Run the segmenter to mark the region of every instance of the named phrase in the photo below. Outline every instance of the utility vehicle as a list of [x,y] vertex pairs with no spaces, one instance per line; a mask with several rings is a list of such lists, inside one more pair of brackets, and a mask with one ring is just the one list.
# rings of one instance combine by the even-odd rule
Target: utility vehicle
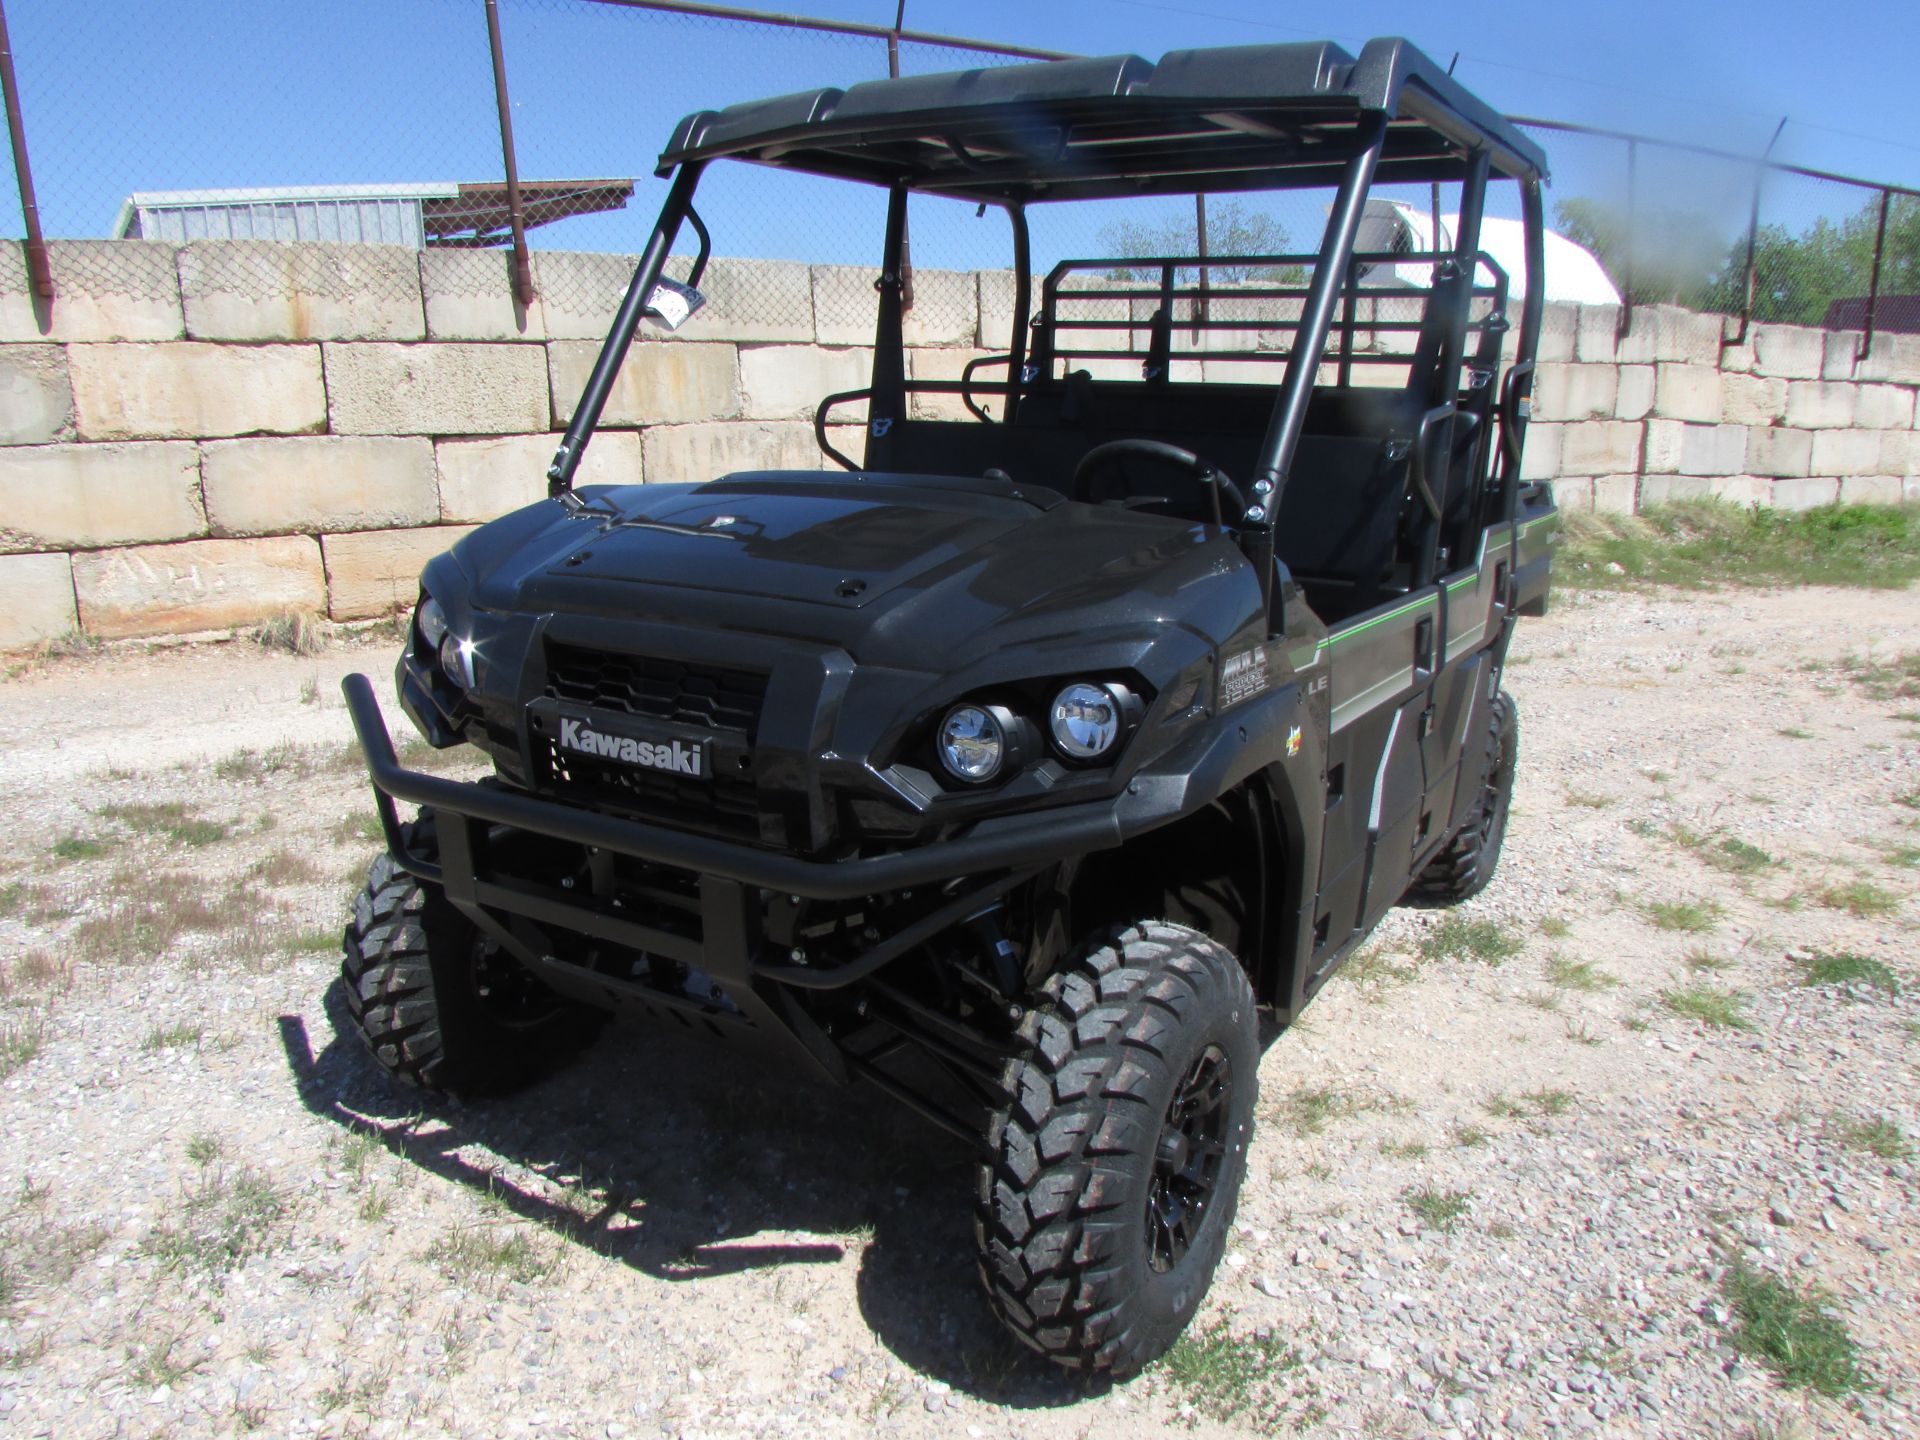
[[[1506,824],[1518,736],[1501,669],[1516,616],[1545,610],[1555,507],[1520,467],[1541,313],[1543,155],[1409,43],[1386,38],[1353,55],[1319,42],[1111,57],[894,79],[692,114],[659,162],[671,189],[549,474],[551,498],[484,526],[428,565],[398,680],[401,708],[434,747],[477,746],[495,773],[473,784],[402,768],[366,677],[345,682],[388,840],[345,936],[347,1000],[373,1057],[400,1080],[473,1093],[536,1077],[584,1040],[598,1011],[634,1011],[786,1055],[821,1078],[877,1086],[975,1149],[978,1258],[990,1305],[1021,1340],[1066,1367],[1127,1374],[1164,1352],[1198,1308],[1223,1249],[1247,1162],[1261,1044],[1298,1014],[1387,909],[1409,895],[1458,901],[1489,882]],[[572,487],[572,477],[643,316],[671,325],[696,306],[711,244],[694,204],[703,176],[743,162],[879,188],[886,204],[869,387],[822,399],[815,430],[834,470],[648,476],[647,485]],[[908,379],[905,233],[910,196],[996,209],[1010,222],[1013,303],[1003,349],[950,380]],[[1081,203],[1134,213],[1225,193],[1325,223],[1317,248],[1275,254],[1125,253],[1059,260],[1035,278],[1031,221]],[[1458,215],[1440,249],[1367,248],[1389,204],[1441,205]],[[1525,224],[1526,275],[1507,276],[1478,246],[1481,215],[1498,202]],[[845,455],[832,415],[865,404],[865,454]],[[698,253],[668,261],[683,225]]]

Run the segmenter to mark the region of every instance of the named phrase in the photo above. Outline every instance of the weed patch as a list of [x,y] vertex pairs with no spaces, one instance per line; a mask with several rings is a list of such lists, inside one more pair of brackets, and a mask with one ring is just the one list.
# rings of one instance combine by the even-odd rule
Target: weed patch
[[460,1229],[435,1241],[424,1256],[451,1280],[469,1282],[492,1277],[505,1282],[530,1284],[546,1276],[557,1265],[557,1256],[517,1231],[502,1233],[488,1227]]
[[1457,915],[1447,915],[1421,939],[1420,948],[1423,958],[1429,961],[1467,959],[1490,965],[1497,965],[1519,953],[1523,943],[1505,931],[1495,922],[1487,919],[1470,919]]
[[1406,1205],[1427,1228],[1443,1231],[1449,1230],[1469,1211],[1472,1192],[1440,1189],[1430,1186],[1422,1186],[1406,1191],[1402,1197]]
[[1298,1354],[1278,1338],[1234,1334],[1224,1318],[1204,1328],[1193,1326],[1181,1337],[1156,1368],[1174,1392],[1200,1416],[1221,1424],[1247,1419],[1263,1430],[1278,1421],[1282,1399],[1277,1381],[1300,1363]]
[[1851,952],[1824,953],[1816,952],[1807,959],[1794,962],[1800,971],[1799,983],[1804,986],[1853,985],[1865,984],[1890,996],[1897,996],[1901,991],[1901,984],[1895,972],[1883,962]]
[[154,1230],[145,1243],[145,1251],[170,1268],[195,1270],[216,1281],[252,1255],[270,1250],[274,1232],[288,1210],[288,1199],[264,1174],[246,1167],[230,1177],[209,1167],[175,1210],[171,1220]]
[[1662,990],[1659,995],[1663,1003],[1674,1014],[1711,1027],[1748,1031],[1755,1027],[1745,1012],[1745,1000],[1741,995],[1706,984],[1697,984],[1691,986]]
[[1714,928],[1724,912],[1718,902],[1709,898],[1674,901],[1656,901],[1648,903],[1645,913],[1657,929],[1687,933],[1703,933]]
[[1768,1367],[1785,1384],[1835,1398],[1857,1389],[1864,1383],[1853,1341],[1832,1307],[1831,1299],[1817,1287],[1801,1290],[1737,1261],[1728,1271],[1722,1286],[1737,1319],[1732,1338],[1736,1349]]
[[1546,971],[1549,982],[1564,988],[1587,992],[1599,992],[1617,987],[1622,982],[1598,967],[1594,962],[1570,960],[1556,952],[1548,956]]
[[1836,1111],[1828,1120],[1828,1129],[1832,1137],[1847,1148],[1874,1155],[1880,1159],[1901,1160],[1912,1158],[1914,1149],[1898,1123],[1885,1116],[1860,1116]]
[[1893,914],[1900,908],[1901,898],[1897,893],[1887,890],[1863,878],[1841,883],[1830,884],[1817,891],[1815,897],[1821,905],[1863,918],[1874,918]]
[[1637,516],[1571,513],[1563,517],[1565,528],[1555,570],[1568,584],[1599,588],[1656,584],[1691,588],[1751,585],[1817,584],[1900,589],[1920,577],[1920,506],[1829,505],[1801,512],[1745,508],[1717,501],[1691,501],[1651,507]]

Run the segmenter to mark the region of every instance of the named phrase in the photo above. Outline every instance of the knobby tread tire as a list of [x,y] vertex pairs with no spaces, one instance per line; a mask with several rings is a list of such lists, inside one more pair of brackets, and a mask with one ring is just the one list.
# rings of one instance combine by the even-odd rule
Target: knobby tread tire
[[1519,742],[1517,709],[1510,695],[1503,691],[1494,698],[1487,736],[1487,775],[1478,801],[1462,827],[1422,870],[1409,889],[1412,897],[1428,903],[1455,904],[1477,895],[1491,882],[1497,867],[1510,808]]
[[[1159,921],[1134,924],[1105,936],[1046,982],[1042,998],[1021,1023],[1022,1053],[1006,1064],[1002,1079],[1010,1101],[989,1126],[989,1156],[978,1171],[975,1230],[982,1276],[994,1311],[1022,1342],[1067,1368],[1124,1375],[1136,1371],[1171,1347],[1203,1296],[1229,1231],[1251,1127],[1258,1054],[1254,995],[1242,967],[1229,951],[1185,926]],[[1144,1188],[1172,1088],[1208,1043],[1222,1043],[1234,1065],[1227,1161],[1200,1235],[1171,1275],[1148,1275]]]
[[[553,1016],[530,1028],[510,1028],[493,1021],[471,990],[472,925],[432,886],[409,875],[385,852],[375,859],[343,935],[342,978],[348,1012],[357,1033],[378,1065],[402,1084],[436,1092],[499,1093],[539,1078],[593,1039],[603,1017],[580,1006],[558,1005]],[[437,854],[433,817],[427,813],[403,828],[408,849],[430,856]]]

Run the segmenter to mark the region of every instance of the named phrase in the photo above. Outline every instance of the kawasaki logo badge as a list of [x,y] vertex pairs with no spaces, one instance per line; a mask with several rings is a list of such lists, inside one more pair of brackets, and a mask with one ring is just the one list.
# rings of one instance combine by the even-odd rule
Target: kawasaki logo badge
[[706,747],[702,743],[677,739],[654,741],[613,734],[591,728],[591,722],[571,717],[560,717],[558,744],[560,749],[667,773],[703,778],[707,775]]

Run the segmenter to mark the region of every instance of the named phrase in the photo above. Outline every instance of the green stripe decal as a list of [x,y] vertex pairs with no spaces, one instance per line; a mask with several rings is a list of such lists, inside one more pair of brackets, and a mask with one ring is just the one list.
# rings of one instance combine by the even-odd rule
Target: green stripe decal
[[1419,609],[1436,604],[1438,596],[1428,595],[1356,626],[1329,636],[1322,644],[1328,646],[1342,642]]

